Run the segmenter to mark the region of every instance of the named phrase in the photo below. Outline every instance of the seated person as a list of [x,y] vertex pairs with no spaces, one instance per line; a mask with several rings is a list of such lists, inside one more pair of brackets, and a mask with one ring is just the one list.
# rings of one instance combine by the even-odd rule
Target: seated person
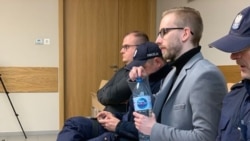
[[[138,132],[135,127],[133,120],[132,114],[133,110],[133,104],[130,100],[129,105],[129,111],[125,115],[121,114],[117,114],[115,115],[107,111],[103,111],[98,114],[96,119],[91,119],[83,117],[75,117],[67,120],[62,130],[58,135],[57,141],[75,141],[86,140],[93,141],[104,140],[105,137],[107,141],[108,140],[126,141],[138,140]],[[157,92],[159,89],[162,81],[171,69],[171,68],[165,61],[162,56],[161,50],[159,48],[157,44],[150,42],[146,42],[146,43],[138,46],[132,64],[142,65],[145,69],[148,75],[149,73],[149,79],[148,77],[150,87],[153,94]]]
[[144,33],[138,31],[134,31],[125,35],[120,52],[122,55],[122,60],[125,64],[124,68],[120,68],[108,82],[108,83],[103,86],[99,91],[98,89],[97,95],[98,101],[105,106],[104,111],[109,111],[113,113],[118,112],[126,112],[127,102],[132,93],[126,81],[130,70],[133,66],[134,65],[127,65],[132,62],[134,53],[136,49],[137,46],[147,41],[148,41],[148,36]]

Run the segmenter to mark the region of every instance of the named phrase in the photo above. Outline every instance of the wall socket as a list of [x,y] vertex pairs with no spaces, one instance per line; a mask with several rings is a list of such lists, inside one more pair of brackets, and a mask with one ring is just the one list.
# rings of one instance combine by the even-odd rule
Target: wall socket
[[35,40],[35,45],[50,45],[50,38],[38,38],[36,39]]
[[48,38],[44,38],[43,42],[45,46],[46,45],[50,45],[50,39]]

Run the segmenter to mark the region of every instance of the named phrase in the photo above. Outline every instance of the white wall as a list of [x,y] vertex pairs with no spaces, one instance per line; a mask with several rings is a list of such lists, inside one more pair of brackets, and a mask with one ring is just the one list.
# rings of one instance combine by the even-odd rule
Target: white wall
[[162,12],[168,9],[173,7],[184,6],[192,7],[200,11],[201,14],[203,19],[204,24],[204,28],[203,37],[200,43],[202,47],[202,51],[205,57],[209,60],[217,65],[233,65],[236,63],[230,59],[230,54],[226,53],[224,53],[214,48],[210,48],[209,49],[208,44],[225,35],[229,32],[230,27],[234,19],[238,12],[239,12],[243,9],[248,6],[250,6],[250,1],[248,0],[194,0],[191,2],[186,2],[189,0],[157,0],[157,31],[159,30],[158,28],[161,17]]
[[[3,67],[17,66],[26,67],[59,67],[58,18],[58,0],[0,0],[0,15],[1,19],[0,26],[0,66]],[[25,131],[44,131],[59,130],[59,97],[58,93],[10,93],[10,97]],[[21,130],[7,97],[4,93],[0,93],[0,135],[9,132],[20,132]],[[34,41],[38,38],[49,38],[51,43],[50,45],[35,45]]]

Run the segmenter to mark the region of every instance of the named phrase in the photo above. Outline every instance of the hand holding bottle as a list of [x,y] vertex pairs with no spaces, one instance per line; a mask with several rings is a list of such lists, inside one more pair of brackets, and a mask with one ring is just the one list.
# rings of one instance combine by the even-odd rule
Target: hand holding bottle
[[[133,90],[132,92],[133,94],[133,100],[134,108],[136,112],[141,114],[145,116],[150,117],[152,116],[152,103],[151,98],[152,94],[150,88],[146,82],[145,80],[140,77],[137,77],[136,80],[136,85]],[[144,134],[139,131],[139,140],[142,141],[148,141],[150,140],[150,136]],[[145,123],[141,123],[139,124],[143,124]]]
[[147,74],[145,69],[141,66],[137,67],[133,67],[130,72],[129,75],[130,80],[135,81],[137,77],[138,78],[139,77],[144,78],[148,76],[148,74]]
[[145,135],[150,135],[151,133],[152,128],[155,123],[156,123],[156,119],[154,113],[152,113],[151,117],[146,116],[138,113],[137,112],[133,112],[134,119],[136,128],[137,128],[137,130]]

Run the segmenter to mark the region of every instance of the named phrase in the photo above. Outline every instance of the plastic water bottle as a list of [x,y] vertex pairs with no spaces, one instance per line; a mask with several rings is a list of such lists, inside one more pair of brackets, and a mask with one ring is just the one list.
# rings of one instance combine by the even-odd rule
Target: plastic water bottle
[[[136,79],[136,85],[133,90],[133,102],[135,111],[139,113],[147,116],[151,116],[152,114],[152,107],[151,96],[152,94],[149,87],[145,81],[141,78],[140,77]],[[139,141],[150,141],[150,136],[148,135],[144,135],[144,134],[139,132]]]

